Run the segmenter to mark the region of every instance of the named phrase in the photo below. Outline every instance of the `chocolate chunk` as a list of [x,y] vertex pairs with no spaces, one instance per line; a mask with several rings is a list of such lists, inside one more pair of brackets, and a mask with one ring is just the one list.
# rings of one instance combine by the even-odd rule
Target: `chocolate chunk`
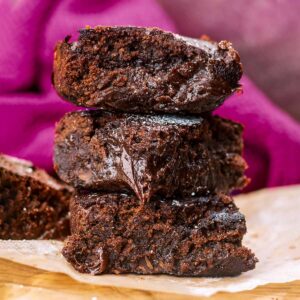
[[197,114],[213,110],[217,107],[230,95],[239,88],[238,82],[242,75],[242,68],[238,53],[233,48],[230,42],[222,41],[218,43],[212,41],[188,38],[154,28],[120,27],[98,27],[81,30],[78,41],[71,42],[67,39],[57,44],[55,52],[53,83],[57,91],[63,98],[81,106],[118,111],[146,113],[158,112],[169,113],[188,113]]
[[56,171],[62,180],[78,188],[85,188],[108,191],[128,191],[133,190],[142,201],[147,201],[158,196],[169,197],[174,195],[182,197],[214,191],[228,192],[235,188],[242,188],[248,181],[244,174],[246,164],[241,155],[243,145],[241,137],[242,128],[239,124],[217,117],[181,117],[170,115],[147,115],[113,114],[96,111],[70,112],[59,122],[56,129],[54,162]]
[[[152,201],[144,204],[134,195],[112,193],[108,194],[93,193],[81,191],[71,201],[71,213],[72,217],[71,228],[72,235],[67,239],[62,253],[77,271],[94,274],[105,273],[169,274],[180,276],[233,276],[254,268],[257,260],[250,250],[241,245],[242,238],[246,231],[245,218],[238,210],[230,197],[222,195],[212,195],[208,197],[191,197],[183,199],[174,198]],[[106,258],[102,257],[105,252]]]
[[61,239],[65,237],[69,234],[69,211],[68,207],[70,198],[72,197],[73,189],[66,185],[61,183],[50,176],[44,171],[33,166],[31,162],[4,155],[0,155],[0,239]]

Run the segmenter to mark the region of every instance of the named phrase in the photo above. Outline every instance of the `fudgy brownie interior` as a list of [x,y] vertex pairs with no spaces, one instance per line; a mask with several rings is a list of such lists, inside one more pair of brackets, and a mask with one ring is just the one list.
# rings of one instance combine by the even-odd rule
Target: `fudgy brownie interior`
[[247,165],[241,156],[243,146],[242,139],[242,125],[217,117],[183,117],[171,115],[142,115],[107,113],[96,111],[70,112],[59,122],[56,128],[54,160],[55,169],[62,180],[78,188],[86,188],[103,191],[134,191],[142,201],[147,201],[156,197],[170,197],[174,195],[181,197],[204,194],[210,191],[225,192],[244,187],[248,181],[244,173]]
[[222,195],[211,195],[204,197],[191,197],[183,199],[157,200],[142,204],[136,196],[127,194],[78,192],[71,202],[71,229],[72,235],[67,239],[63,251],[65,258],[80,272],[95,274],[107,273],[170,274],[180,276],[233,276],[254,268],[256,259],[250,250],[241,245],[242,238],[246,231],[245,221],[244,217],[238,210],[230,197]]
[[188,38],[154,28],[122,27],[98,27],[80,30],[78,41],[70,42],[68,38],[57,44],[55,52],[53,82],[57,91],[63,98],[82,106],[129,112],[139,112],[188,113],[197,114],[213,110],[223,102],[225,98],[239,88],[238,82],[242,74],[242,68],[238,53],[233,48],[230,42],[222,41],[218,43],[213,41]]

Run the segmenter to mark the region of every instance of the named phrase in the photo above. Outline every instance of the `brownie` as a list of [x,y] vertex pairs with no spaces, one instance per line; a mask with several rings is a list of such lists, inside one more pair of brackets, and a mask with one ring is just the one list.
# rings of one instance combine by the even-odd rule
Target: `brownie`
[[174,195],[181,197],[204,194],[208,191],[228,192],[235,188],[243,188],[248,181],[244,174],[246,164],[241,155],[243,146],[242,141],[242,126],[233,122],[217,117],[209,117],[205,118],[193,116],[155,115],[137,115],[96,111],[86,111],[82,112],[74,112],[66,114],[56,127],[54,158],[54,166],[60,178],[67,183],[79,188],[107,191],[134,191],[143,202],[160,196],[168,198]]
[[51,177],[44,171],[33,166],[31,162],[4,155],[0,155],[0,239],[61,239],[69,234],[69,211],[68,207],[71,196],[72,198],[73,189]]
[[70,42],[70,36],[58,43],[55,51],[53,81],[56,90],[63,98],[81,106],[90,107],[96,107],[100,109],[139,113],[161,112],[166,113],[186,113],[197,114],[213,110],[223,102],[225,98],[241,87],[238,82],[242,74],[242,68],[239,56],[237,52],[228,41],[215,42],[207,39],[194,39],[163,31],[157,28],[117,27],[98,27],[81,29],[78,41]]
[[77,193],[71,201],[70,209],[71,213],[71,236],[67,238],[62,252],[66,259],[79,272],[95,274],[109,273],[166,274],[181,276],[233,276],[254,268],[257,260],[252,252],[241,244],[246,228],[244,216],[240,213],[230,197],[222,195],[211,195],[204,197],[191,197],[179,200],[175,198],[168,200],[160,200],[141,203],[135,195],[113,193],[109,194],[93,193],[82,191]]

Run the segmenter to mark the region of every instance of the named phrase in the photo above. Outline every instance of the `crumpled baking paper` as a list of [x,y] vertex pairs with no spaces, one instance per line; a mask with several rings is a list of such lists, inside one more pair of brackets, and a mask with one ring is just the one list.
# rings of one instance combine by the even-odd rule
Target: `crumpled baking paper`
[[290,187],[267,189],[236,197],[236,202],[242,212],[246,216],[248,232],[244,239],[244,244],[252,249],[259,259],[256,269],[233,278],[183,278],[161,275],[157,276],[121,275],[106,275],[94,276],[78,273],[66,262],[60,253],[63,243],[55,241],[0,241],[0,257],[20,263],[54,272],[65,273],[74,279],[84,283],[107,286],[113,286],[188,295],[209,296],[219,292],[239,292],[252,289],[260,285],[271,283],[284,283],[300,279],[300,185]]

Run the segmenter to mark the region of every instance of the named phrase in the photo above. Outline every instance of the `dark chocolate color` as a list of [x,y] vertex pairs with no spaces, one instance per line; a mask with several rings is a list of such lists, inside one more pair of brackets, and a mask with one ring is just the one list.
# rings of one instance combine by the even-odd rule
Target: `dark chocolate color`
[[80,192],[71,201],[71,230],[72,234],[66,241],[62,253],[77,271],[94,274],[110,273],[167,274],[181,276],[233,276],[254,268],[257,260],[251,251],[241,245],[242,238],[246,231],[245,218],[238,210],[230,197],[222,195],[211,195],[207,197],[191,197],[179,200],[158,200],[142,204],[136,196],[123,194],[103,194]]
[[5,155],[0,155],[0,239],[61,239],[65,237],[69,234],[69,211],[68,206],[73,190],[69,187],[59,182],[40,169],[35,168],[30,162]]
[[54,163],[56,171],[62,180],[76,187],[108,191],[128,191],[133,190],[142,201],[147,201],[157,196],[170,197],[174,195],[182,197],[214,191],[227,192],[235,188],[243,188],[248,181],[244,174],[246,164],[241,156],[242,148],[242,128],[239,124],[217,117],[181,117],[170,115],[145,115],[113,114],[96,111],[70,112],[59,122],[56,129]]
[[242,74],[242,68],[238,53],[233,48],[230,42],[222,41],[218,43],[212,41],[188,38],[154,28],[120,27],[98,27],[81,30],[78,41],[70,42],[68,38],[56,45],[54,65],[53,82],[57,91],[63,98],[81,106],[129,112],[150,113],[154,112],[173,113],[188,113],[197,114],[213,110],[223,102],[225,98],[239,88],[238,82]]

